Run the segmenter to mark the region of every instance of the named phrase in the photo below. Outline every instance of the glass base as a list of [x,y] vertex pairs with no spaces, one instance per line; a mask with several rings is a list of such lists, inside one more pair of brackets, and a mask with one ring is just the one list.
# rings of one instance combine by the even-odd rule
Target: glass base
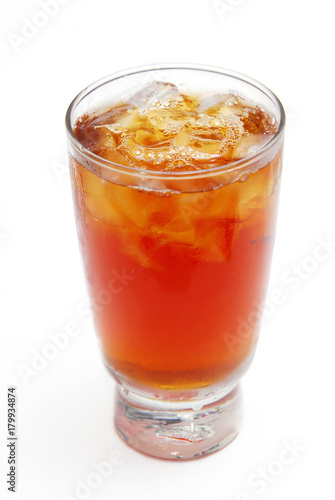
[[156,401],[138,396],[118,387],[116,397],[115,424],[120,435],[128,445],[141,452],[155,457],[167,459],[191,459],[205,456],[219,450],[229,444],[236,436],[240,429],[242,410],[240,386],[236,386],[231,392],[220,399],[215,401],[202,400],[187,402]]

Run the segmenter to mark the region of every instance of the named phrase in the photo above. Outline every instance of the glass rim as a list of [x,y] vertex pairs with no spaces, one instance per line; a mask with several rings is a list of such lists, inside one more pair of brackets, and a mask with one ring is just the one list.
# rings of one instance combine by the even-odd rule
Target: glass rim
[[[204,65],[173,63],[155,64],[134,67],[110,74],[90,84],[77,94],[68,107],[65,118],[66,129],[68,138],[74,147],[91,162],[97,163],[111,170],[134,176],[147,177],[159,179],[180,179],[185,178],[189,179],[205,177],[238,170],[256,162],[268,153],[278,142],[283,136],[285,125],[285,113],[283,105],[276,95],[267,87],[258,81],[241,73],[227,69],[214,66]],[[99,156],[89,150],[78,140],[73,131],[71,123],[72,112],[81,101],[83,99],[95,90],[112,81],[131,75],[148,72],[158,71],[160,70],[187,70],[200,71],[218,74],[239,80],[253,87],[262,92],[275,104],[279,112],[279,121],[277,130],[273,137],[257,152],[239,160],[227,164],[194,171],[160,171],[131,167],[116,163]]]

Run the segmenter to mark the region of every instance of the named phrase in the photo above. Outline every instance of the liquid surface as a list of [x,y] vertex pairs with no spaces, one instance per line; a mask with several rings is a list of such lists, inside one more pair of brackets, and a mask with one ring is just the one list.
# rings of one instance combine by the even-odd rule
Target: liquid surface
[[98,115],[82,117],[76,124],[74,132],[78,139],[87,149],[104,158],[119,164],[144,169],[163,171],[194,171],[227,164],[254,154],[272,138],[277,128],[273,117],[258,107],[254,106],[241,97],[231,94],[221,94],[205,96],[192,96],[181,93],[175,85],[169,83],[155,82],[128,97],[127,101]]

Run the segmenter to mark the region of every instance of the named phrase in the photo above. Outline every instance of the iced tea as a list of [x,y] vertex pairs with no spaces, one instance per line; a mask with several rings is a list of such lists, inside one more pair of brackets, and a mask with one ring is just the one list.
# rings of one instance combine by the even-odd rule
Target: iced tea
[[270,142],[279,125],[270,113],[241,96],[231,92],[211,95],[187,92],[170,83],[156,81],[98,112],[82,115],[75,124],[74,133],[84,148],[128,172],[130,168],[144,176],[134,183],[125,183],[122,177],[110,179],[107,173],[71,157],[71,166],[80,240],[89,284],[97,331],[106,362],[116,378],[124,380],[132,387],[143,386],[171,391],[189,391],[213,386],[225,380],[239,377],[238,370],[245,370],[253,355],[259,331],[261,304],[265,296],[273,244],[281,167],[281,150],[265,164],[252,168],[242,164],[246,158],[253,157]]

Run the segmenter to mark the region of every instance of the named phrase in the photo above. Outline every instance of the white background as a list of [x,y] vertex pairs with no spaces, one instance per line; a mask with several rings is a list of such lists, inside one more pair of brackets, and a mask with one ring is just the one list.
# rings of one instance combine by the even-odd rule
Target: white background
[[[95,471],[93,462],[107,461],[112,451],[120,454],[111,476],[85,495],[93,500],[121,499],[266,500],[331,498],[333,489],[334,445],[334,272],[335,268],[334,185],[334,32],[331,1],[207,0],[62,0],[52,16],[45,16],[39,0],[1,1],[1,167],[0,230],[1,288],[0,499],[13,498],[5,485],[7,471],[6,424],[7,386],[17,386],[17,446],[18,470],[16,499],[21,500],[47,500],[85,498],[76,488]],[[83,87],[101,77],[132,66],[163,62],[184,62],[216,65],[244,73],[269,86],[282,100],[288,116],[280,212],[269,292],[281,291],[281,305],[270,301],[254,363],[243,381],[245,409],[243,428],[237,439],[223,451],[197,461],[169,462],[146,457],[127,447],[116,435],[112,423],[114,383],[103,367],[91,323],[79,313],[86,305],[86,290],[76,237],[66,158],[64,115],[69,102]],[[73,322],[78,334],[37,372],[22,377],[22,367],[32,368],[34,352],[42,353],[51,335],[69,329]],[[298,447],[289,464],[279,465],[286,443]],[[39,25],[26,39],[20,38],[27,19]],[[258,479],[265,469],[268,479]],[[329,241],[321,252],[318,244]]]

